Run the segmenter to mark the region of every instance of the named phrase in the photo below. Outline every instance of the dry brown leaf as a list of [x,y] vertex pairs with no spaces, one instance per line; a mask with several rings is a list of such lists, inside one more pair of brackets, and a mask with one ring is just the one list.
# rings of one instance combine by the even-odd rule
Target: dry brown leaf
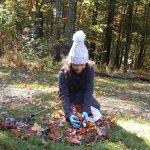
[[100,127],[102,128],[97,127],[96,130],[98,135],[103,138],[108,138],[107,132],[107,128],[105,127]]
[[70,143],[71,143],[80,145],[81,143],[82,142],[75,137],[70,137],[66,140]]
[[17,106],[17,105],[16,101],[10,103],[10,108],[14,110],[16,110]]
[[18,137],[19,136],[19,132],[15,129],[11,129],[10,131],[10,135],[13,136]]
[[60,113],[58,110],[57,110],[53,111],[53,113],[51,115],[52,117],[56,119],[60,119],[61,118]]
[[60,124],[59,122],[53,122],[55,123],[51,123],[48,127],[51,133],[53,133],[59,128]]
[[57,136],[51,133],[49,135],[48,133],[48,137],[52,140],[56,140]]

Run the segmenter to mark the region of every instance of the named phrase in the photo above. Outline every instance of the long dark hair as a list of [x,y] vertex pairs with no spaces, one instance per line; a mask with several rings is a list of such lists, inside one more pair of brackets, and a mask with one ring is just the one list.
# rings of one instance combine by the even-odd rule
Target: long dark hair
[[[69,75],[70,77],[72,69],[72,65],[69,63],[67,64],[66,64],[63,66],[64,70],[65,78],[68,78]],[[84,70],[88,70],[88,68],[92,67],[92,63],[91,62],[87,62],[89,63],[86,63],[86,65],[84,69]]]
[[67,64],[63,66],[64,73],[65,79],[65,81],[68,86],[68,88],[70,92],[74,92],[85,91],[86,86],[88,78],[89,78],[89,73],[88,73],[90,69],[88,68],[92,67],[92,64],[90,63],[86,63],[86,65],[81,74],[79,74],[79,75],[75,73],[73,69],[71,64]]

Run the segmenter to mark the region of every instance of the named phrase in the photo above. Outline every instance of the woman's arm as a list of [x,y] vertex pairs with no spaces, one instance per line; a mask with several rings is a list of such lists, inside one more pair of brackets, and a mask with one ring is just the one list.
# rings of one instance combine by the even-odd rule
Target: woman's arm
[[58,81],[59,91],[59,95],[60,99],[61,99],[65,114],[66,119],[68,122],[68,118],[74,113],[72,113],[69,99],[69,93],[68,88],[65,82],[65,78],[64,73],[62,70],[60,70],[58,76]]
[[93,91],[94,83],[94,70],[92,65],[89,69],[88,74],[89,72],[89,77],[86,85],[86,89],[84,94],[84,98],[83,111],[89,113],[90,112],[90,108],[92,100]]

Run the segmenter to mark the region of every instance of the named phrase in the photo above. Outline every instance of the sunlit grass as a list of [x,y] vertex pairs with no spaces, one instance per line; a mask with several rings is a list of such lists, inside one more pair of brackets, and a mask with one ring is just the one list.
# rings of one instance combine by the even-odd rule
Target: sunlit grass
[[32,83],[33,84],[29,84],[19,83],[21,84],[17,83],[13,83],[15,84],[10,84],[9,87],[17,88],[26,89],[44,89],[49,91],[50,92],[58,91],[58,87],[57,86],[53,86],[45,84],[44,85]]
[[6,72],[0,72],[0,77],[5,77],[10,75],[10,73]]
[[143,123],[138,123],[133,120],[125,120],[121,119],[123,120],[117,120],[117,124],[124,128],[126,130],[137,135],[139,137],[144,139],[149,140],[150,143],[150,123],[145,122]]

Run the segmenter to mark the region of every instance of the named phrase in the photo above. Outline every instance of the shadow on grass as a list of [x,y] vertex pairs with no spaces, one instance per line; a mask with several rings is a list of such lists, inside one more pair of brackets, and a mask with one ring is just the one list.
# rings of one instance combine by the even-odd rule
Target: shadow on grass
[[[149,84],[145,83],[143,84],[142,82],[143,87],[140,87],[137,88],[136,84],[134,86],[133,84],[138,82],[131,81],[127,81],[123,79],[111,79],[103,78],[99,80],[99,77],[98,77],[94,80],[96,81],[95,87],[94,91],[95,89],[96,94],[105,95],[110,97],[108,98],[117,99],[115,100],[119,99],[123,101],[123,100],[127,100],[135,102],[141,101],[146,103],[146,105],[141,103],[140,102],[140,107],[150,110],[150,103],[149,99],[150,93],[150,88]],[[137,91],[136,88],[138,89]],[[140,85],[140,82],[139,83]]]
[[132,149],[145,150],[149,150],[150,148],[150,142],[149,140],[149,144],[144,141],[146,140],[144,140],[136,135],[136,134],[128,132],[128,131],[124,129],[120,126],[116,125],[118,126],[112,126],[109,131],[110,139],[110,141],[114,143],[119,142],[120,142],[124,145],[125,145],[126,148]]
[[[149,84],[147,83],[142,83],[135,81],[137,82],[131,81],[127,81],[123,79],[116,79],[102,78],[98,77],[94,80],[96,80],[96,82],[95,86],[99,87],[99,89],[107,93],[109,93],[117,95],[124,93],[125,95],[123,96],[128,96],[132,98],[133,97],[138,98],[142,97],[148,99],[147,94],[150,94],[149,92],[150,88]],[[140,84],[140,86],[138,85],[136,84]],[[96,90],[98,90],[97,88]],[[112,93],[113,92],[115,93]]]

